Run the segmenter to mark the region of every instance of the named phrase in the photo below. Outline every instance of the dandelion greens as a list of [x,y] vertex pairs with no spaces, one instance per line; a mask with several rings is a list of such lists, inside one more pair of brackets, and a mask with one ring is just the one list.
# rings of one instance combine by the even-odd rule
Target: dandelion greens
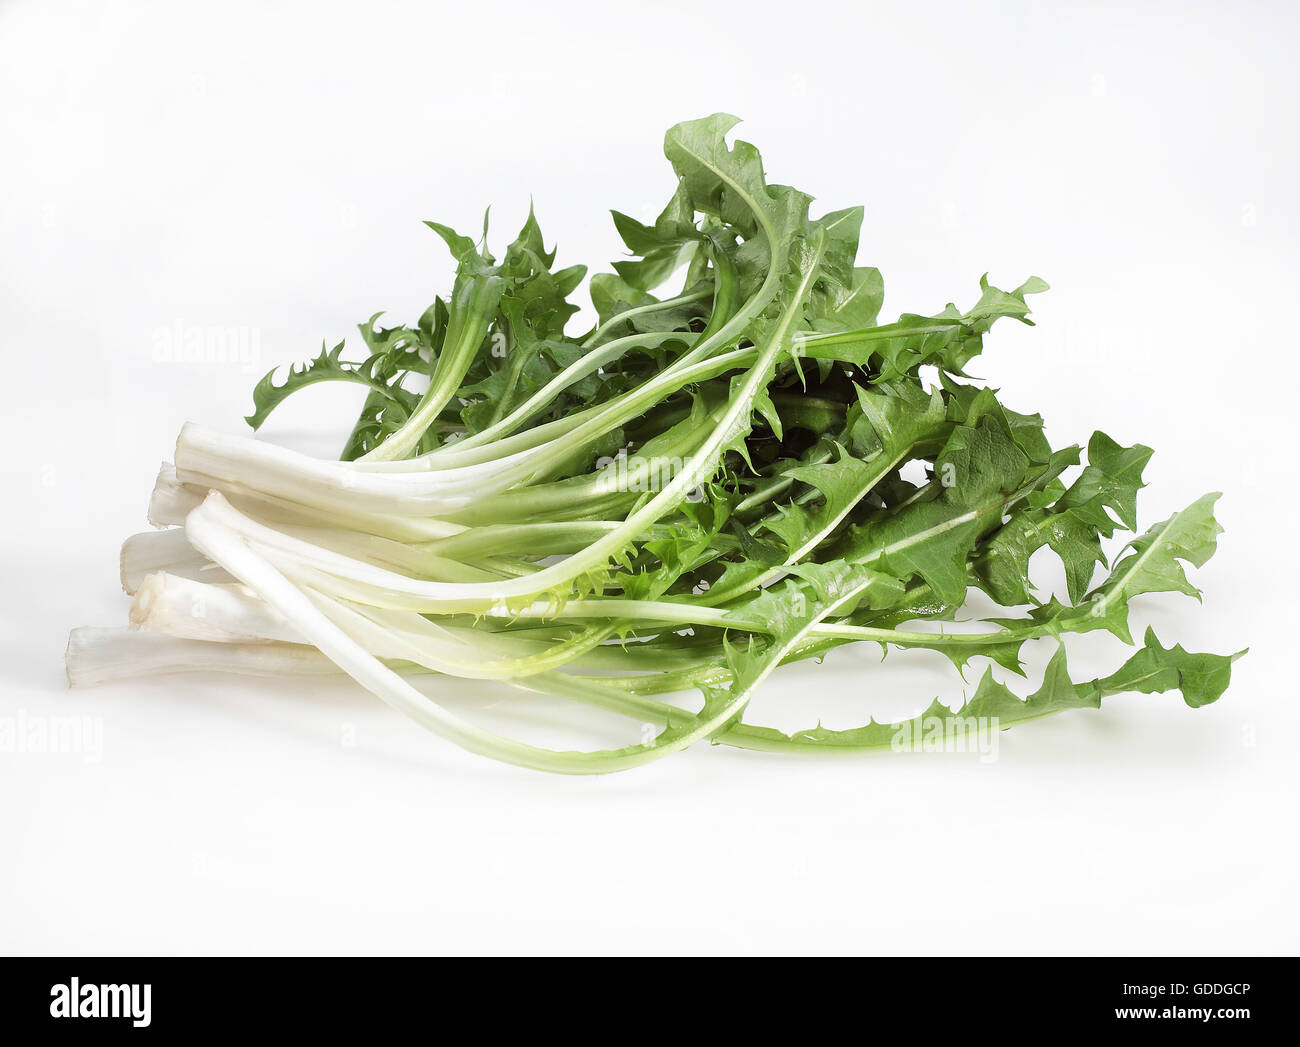
[[[126,540],[121,579],[132,599],[129,630],[75,629],[66,660],[75,685],[169,672],[214,671],[301,679],[341,672],[446,740],[507,763],[562,773],[603,773],[645,764],[701,741],[772,752],[847,753],[896,748],[899,737],[973,718],[992,731],[1128,693],[1178,691],[1192,708],[1214,702],[1227,687],[1233,655],[1191,653],[1129,632],[1129,602],[1147,593],[1199,594],[1185,573],[1215,552],[1214,493],[1138,534],[1137,497],[1151,449],[1094,433],[1085,446],[1052,447],[1039,415],[1017,413],[969,372],[996,321],[1030,323],[1028,298],[1048,288],[1034,276],[1008,291],[981,280],[972,304],[881,321],[883,278],[858,262],[861,207],[810,217],[810,196],[767,180],[756,148],[727,138],[736,120],[720,114],[671,128],[664,143],[677,188],[653,222],[612,213],[629,255],[588,280],[595,321],[587,332],[569,333],[586,267],[558,268],[533,212],[499,259],[479,240],[429,221],[457,264],[453,287],[409,326],[379,327],[380,313],[360,325],[361,358],[345,358],[346,342],[255,386],[249,425],[257,430],[285,399],[323,381],[363,386],[360,415],[340,420],[340,459],[321,460],[245,435],[186,425],[150,499],[149,522],[162,529]],[[962,671],[973,658],[988,662],[965,701],[933,704],[912,720],[878,723],[864,704],[860,728],[785,733],[749,721],[749,701],[770,674],[862,641],[890,650],[938,651]],[[550,750],[487,729],[439,701],[448,677],[470,679],[611,712],[655,727],[637,743],[608,750]],[[1102,629],[1138,649],[1108,676],[1073,682],[1062,637]],[[1055,645],[1041,685],[1022,698],[1000,679],[1023,675],[1022,650],[1036,640]],[[1041,593],[1030,580],[1030,560],[1041,553],[1060,561],[1064,592]],[[973,588],[1003,610],[953,630]],[[1135,536],[1112,556],[1120,533]]]

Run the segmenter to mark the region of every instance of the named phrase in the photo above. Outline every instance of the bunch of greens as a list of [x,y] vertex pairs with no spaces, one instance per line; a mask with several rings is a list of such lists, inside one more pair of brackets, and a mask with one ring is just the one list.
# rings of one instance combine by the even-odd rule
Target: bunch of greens
[[[76,630],[68,654],[74,682],[185,669],[307,674],[341,670],[427,727],[467,748],[514,764],[571,773],[616,771],[681,750],[697,740],[787,753],[895,749],[900,734],[994,729],[1131,692],[1178,690],[1194,708],[1219,698],[1235,658],[1163,647],[1149,630],[1134,655],[1107,677],[1074,683],[1067,672],[1062,634],[1104,629],[1130,644],[1128,603],[1142,593],[1177,591],[1196,595],[1182,564],[1202,565],[1216,548],[1212,493],[1138,535],[1109,561],[1102,542],[1137,527],[1136,499],[1150,450],[1094,433],[1086,448],[1050,446],[1038,415],[1016,413],[966,373],[995,320],[1029,322],[1026,296],[1047,289],[1036,277],[1007,292],[983,281],[974,305],[878,322],[884,290],[878,270],[857,265],[860,207],[810,218],[808,195],[767,181],[756,149],[724,138],[736,121],[720,114],[670,129],[664,147],[678,180],[672,199],[651,225],[614,212],[615,226],[632,256],[589,281],[598,324],[578,338],[565,333],[585,267],[556,268],[533,215],[499,260],[480,242],[430,222],[458,263],[454,286],[411,326],[361,325],[365,359],[345,361],[342,344],[254,389],[254,429],[287,397],[319,381],[360,383],[367,395],[336,463],[187,425],[155,488],[149,519],[169,529],[129,538],[122,559],[135,630]],[[986,670],[959,709],[935,703],[913,721],[786,734],[745,720],[749,698],[773,670],[857,641],[942,652],[960,669],[980,657],[1020,675],[1022,646],[1039,638],[1057,644],[1041,686],[1023,700]],[[620,713],[658,728],[645,742],[607,751],[552,751],[492,733],[447,710],[408,679],[419,671],[495,681]],[[1065,593],[1044,599],[1029,582],[1030,557],[1045,546],[1064,565]],[[1009,612],[972,627],[949,629],[973,585]]]

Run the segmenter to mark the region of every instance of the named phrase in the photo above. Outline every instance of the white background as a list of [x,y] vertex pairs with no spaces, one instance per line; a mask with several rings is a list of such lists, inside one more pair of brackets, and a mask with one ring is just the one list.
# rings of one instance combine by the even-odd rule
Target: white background
[[[97,716],[102,754],[0,752],[0,949],[6,952],[458,952],[1277,953],[1297,950],[1296,464],[1293,457],[1298,254],[1297,7],[1279,3],[717,4],[144,4],[8,3],[0,7],[0,302],[3,498],[0,717]],[[770,178],[811,191],[824,209],[866,203],[862,259],[886,274],[886,316],[973,301],[981,272],[1008,287],[1034,272],[1054,286],[1034,302],[1038,328],[997,327],[979,372],[1016,408],[1044,413],[1055,443],[1084,442],[1094,428],[1157,448],[1141,512],[1144,528],[1207,490],[1221,489],[1222,552],[1197,575],[1205,605],[1177,596],[1142,601],[1135,619],[1196,650],[1252,649],[1219,704],[1192,712],[1174,696],[1133,696],[1005,734],[995,763],[960,754],[813,761],[703,747],[619,777],[571,780],[498,766],[455,750],[344,683],[303,687],[185,676],[67,692],[60,660],[70,626],[124,622],[116,548],[143,520],[151,478],[187,418],[239,432],[253,380],[272,365],[302,358],[379,309],[411,321],[449,281],[451,266],[425,217],[473,230],[490,203],[499,245],[533,200],[562,264],[618,258],[608,207],[649,218],[673,188],[660,143],[668,125],[721,109],[747,118],[739,133],[762,148]],[[777,675],[752,713],[786,729],[908,712],[963,685],[944,665],[857,651]],[[242,327],[258,340],[255,364],[159,363],[158,338],[192,326]],[[335,449],[349,396],[321,390],[266,433]],[[1072,664],[1078,674],[1113,668],[1119,648],[1090,636]]]

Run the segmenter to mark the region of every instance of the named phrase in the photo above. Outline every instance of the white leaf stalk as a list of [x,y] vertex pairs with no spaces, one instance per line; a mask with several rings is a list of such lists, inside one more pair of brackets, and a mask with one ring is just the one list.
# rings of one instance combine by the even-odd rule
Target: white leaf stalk
[[433,732],[471,752],[521,766],[568,774],[605,773],[648,763],[682,749],[713,732],[741,709],[749,691],[712,717],[669,739],[627,749],[586,752],[559,752],[516,741],[478,727],[438,706],[360,645],[316,606],[315,602],[247,544],[227,522],[238,515],[216,491],[187,519],[186,532],[194,545],[263,598],[278,613],[294,623],[305,639],[371,693]]
[[147,676],[197,672],[215,672],[270,677],[289,675],[332,675],[340,672],[337,666],[317,650],[300,644],[248,643],[216,643],[124,628],[79,627],[71,631],[65,658],[68,679],[71,686],[83,687]]
[[164,530],[144,532],[130,536],[124,541],[120,555],[120,575],[124,592],[134,594],[148,575],[157,572],[164,572],[191,579],[217,583],[230,582],[229,576],[190,545],[182,527],[175,527]]

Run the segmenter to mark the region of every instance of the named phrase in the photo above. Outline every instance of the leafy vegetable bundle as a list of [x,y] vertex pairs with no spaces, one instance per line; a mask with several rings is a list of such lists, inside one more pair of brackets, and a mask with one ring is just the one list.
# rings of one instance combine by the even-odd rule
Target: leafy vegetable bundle
[[[1047,289],[1036,277],[1009,292],[983,282],[975,305],[878,323],[884,290],[878,270],[856,266],[861,208],[810,218],[808,195],[767,181],[756,149],[724,140],[736,120],[718,114],[670,129],[664,146],[679,183],[652,225],[613,213],[631,257],[589,281],[599,324],[579,338],[564,333],[585,267],[556,268],[533,215],[499,261],[480,243],[430,221],[459,264],[453,288],[411,326],[362,325],[366,359],[346,362],[340,345],[254,390],[254,429],[290,394],[319,381],[357,382],[368,391],[339,461],[320,460],[260,441],[186,425],[152,495],[149,520],[162,529],[128,538],[121,559],[134,630],[74,630],[67,658],[73,683],[184,669],[306,675],[341,671],[424,726],[468,749],[511,763],[558,772],[609,772],[656,760],[699,740],[782,753],[887,749],[923,723],[1007,726],[1128,692],[1179,691],[1194,708],[1219,698],[1235,658],[1163,647],[1149,630],[1137,652],[1108,677],[1073,683],[1059,637],[1103,628],[1130,643],[1128,604],[1138,594],[1175,590],[1197,596],[1181,565],[1202,565],[1216,548],[1213,493],[1139,535],[1109,564],[1101,541],[1137,528],[1136,497],[1151,450],[1094,433],[1086,448],[1051,448],[1038,415],[1018,414],[966,374],[988,330],[1002,316],[1029,323],[1026,295]],[[960,669],[977,656],[1020,674],[1022,645],[1043,637],[1057,644],[1041,686],[1023,700],[986,670],[968,700],[954,710],[937,702],[913,721],[805,731],[787,735],[744,719],[748,700],[771,672],[855,641],[943,652]],[[417,690],[410,677],[428,673],[479,679],[571,700],[656,725],[643,743],[600,751],[554,751],[492,733],[441,707],[438,681]],[[1066,600],[1038,596],[1028,579],[1030,557],[1045,546],[1064,564]],[[951,630],[971,585],[1015,613]]]

